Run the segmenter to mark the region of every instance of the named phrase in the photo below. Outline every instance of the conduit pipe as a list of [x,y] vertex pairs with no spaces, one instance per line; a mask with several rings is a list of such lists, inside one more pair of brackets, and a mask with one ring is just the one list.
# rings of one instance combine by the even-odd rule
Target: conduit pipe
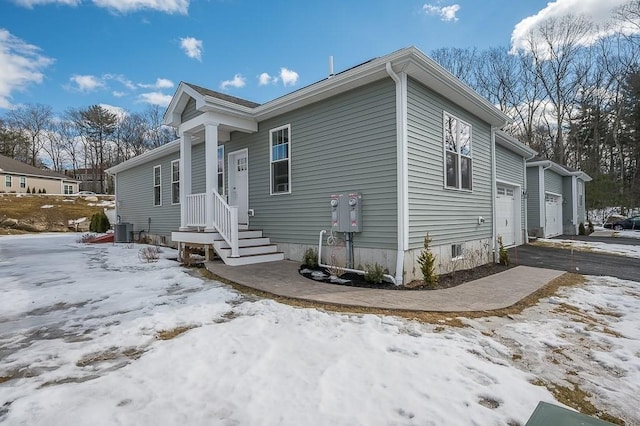
[[[331,268],[331,265],[327,265],[322,263],[321,257],[322,253],[322,245],[323,237],[327,230],[321,230],[319,235],[318,254],[318,265],[325,268]],[[348,268],[342,268],[345,272],[358,273],[356,274],[364,275],[366,271]],[[388,274],[384,274],[383,277],[394,284],[394,285],[398,285],[394,277]]]

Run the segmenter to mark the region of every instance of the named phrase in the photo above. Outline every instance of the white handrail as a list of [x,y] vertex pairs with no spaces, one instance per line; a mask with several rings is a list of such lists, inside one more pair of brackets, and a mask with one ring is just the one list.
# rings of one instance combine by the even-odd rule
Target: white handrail
[[229,206],[223,198],[219,194],[214,191],[213,203],[214,213],[214,226],[231,248],[231,253],[230,257],[239,257],[238,248],[238,206]]
[[194,227],[206,227],[206,208],[206,194],[202,193],[200,194],[191,194],[186,196],[186,204],[187,202],[186,213],[187,216],[186,221],[186,225]]

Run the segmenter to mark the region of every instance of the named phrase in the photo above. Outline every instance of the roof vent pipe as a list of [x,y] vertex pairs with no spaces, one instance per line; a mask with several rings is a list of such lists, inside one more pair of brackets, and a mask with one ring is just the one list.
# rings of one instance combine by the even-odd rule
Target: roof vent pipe
[[334,66],[333,55],[329,56],[329,74],[328,78],[331,78],[334,74]]

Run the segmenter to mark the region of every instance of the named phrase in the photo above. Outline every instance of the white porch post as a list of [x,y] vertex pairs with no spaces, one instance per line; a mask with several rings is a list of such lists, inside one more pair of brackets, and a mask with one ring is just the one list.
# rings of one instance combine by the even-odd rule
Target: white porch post
[[189,133],[183,132],[180,137],[180,158],[179,162],[180,172],[179,188],[181,220],[179,231],[185,231],[189,229],[187,225],[187,196],[192,194],[192,157],[191,153],[192,149],[192,137]]
[[218,143],[218,123],[209,123],[205,125],[205,163],[206,185],[206,224],[205,231],[211,232],[215,232],[214,219],[214,197],[213,193],[218,191],[217,183],[218,163],[217,157]]

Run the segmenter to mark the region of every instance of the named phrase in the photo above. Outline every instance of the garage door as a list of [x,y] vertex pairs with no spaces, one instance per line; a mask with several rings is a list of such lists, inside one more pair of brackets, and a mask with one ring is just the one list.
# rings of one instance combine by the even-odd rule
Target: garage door
[[511,246],[516,244],[515,197],[513,188],[498,186],[497,188],[496,201],[496,231],[498,236],[502,236],[503,246]]
[[561,197],[551,194],[545,194],[545,208],[546,212],[545,229],[545,237],[551,237],[563,234],[562,233],[562,204]]

